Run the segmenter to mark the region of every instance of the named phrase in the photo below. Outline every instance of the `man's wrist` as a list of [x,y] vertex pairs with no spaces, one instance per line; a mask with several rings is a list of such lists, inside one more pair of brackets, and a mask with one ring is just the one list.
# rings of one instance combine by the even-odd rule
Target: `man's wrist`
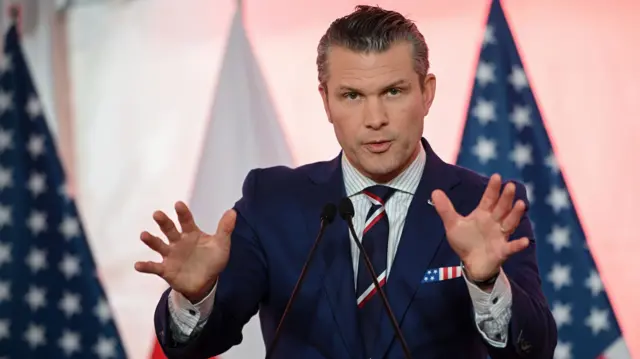
[[488,277],[484,278],[475,278],[469,274],[469,273],[463,262],[461,266],[466,278],[472,283],[481,289],[491,289],[500,275],[500,268],[493,274]]
[[186,295],[181,293],[185,298],[195,305],[204,300],[213,289],[215,286],[217,282],[218,277],[217,276],[213,278],[213,279],[208,285],[203,288],[205,289],[195,294],[190,295]]
[[491,290],[493,287],[498,277],[500,272],[498,272],[498,273],[489,278],[488,279],[479,281],[480,280],[471,280],[473,284],[474,284],[479,288],[483,290]]

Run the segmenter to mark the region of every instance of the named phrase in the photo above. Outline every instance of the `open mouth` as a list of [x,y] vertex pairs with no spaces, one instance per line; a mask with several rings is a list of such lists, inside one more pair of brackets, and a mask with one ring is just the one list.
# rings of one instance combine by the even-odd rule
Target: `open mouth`
[[383,140],[379,141],[373,141],[365,144],[365,148],[370,152],[375,153],[382,153],[387,151],[390,147],[392,143],[391,141],[386,141]]

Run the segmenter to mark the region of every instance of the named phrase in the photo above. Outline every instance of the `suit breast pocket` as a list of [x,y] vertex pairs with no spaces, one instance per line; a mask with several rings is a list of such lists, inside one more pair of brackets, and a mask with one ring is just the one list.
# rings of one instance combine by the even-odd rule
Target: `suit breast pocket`
[[419,340],[426,341],[435,345],[441,345],[445,343],[452,343],[459,339],[460,334],[470,332],[473,321],[472,307],[468,290],[463,276],[449,279],[421,283],[413,298],[412,302],[406,316],[404,325],[414,328],[421,333]]
[[460,277],[437,281],[425,282],[420,284],[414,298],[417,300],[424,299],[429,299],[435,301],[453,301],[460,296],[468,293],[464,279],[465,278]]
[[455,291],[456,288],[460,286],[460,283],[464,284],[464,279],[462,276],[462,269],[460,265],[454,266],[439,267],[427,269],[423,276],[422,275],[420,286],[417,293],[416,292],[417,297],[426,296],[437,294],[452,295],[451,290]]
[[441,308],[446,311],[450,310],[454,311],[469,303],[469,294],[467,286],[462,274],[462,270],[461,266],[447,266],[445,267],[439,267],[428,269],[423,276],[420,284],[414,298],[417,301],[416,306],[422,306],[429,302],[432,307]]

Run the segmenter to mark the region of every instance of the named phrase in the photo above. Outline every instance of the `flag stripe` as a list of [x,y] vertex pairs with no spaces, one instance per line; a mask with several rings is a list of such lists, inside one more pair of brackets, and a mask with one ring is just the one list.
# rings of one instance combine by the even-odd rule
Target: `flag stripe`
[[445,280],[449,280],[461,277],[462,273],[461,266],[454,266],[456,267],[451,267],[433,268],[426,271],[423,277],[422,282],[423,283],[433,282]]

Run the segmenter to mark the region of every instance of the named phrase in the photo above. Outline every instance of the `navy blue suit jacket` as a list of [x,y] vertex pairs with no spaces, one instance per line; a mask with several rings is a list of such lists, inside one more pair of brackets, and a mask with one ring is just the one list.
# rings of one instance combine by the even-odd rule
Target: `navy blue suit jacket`
[[[434,207],[427,202],[433,189],[443,189],[459,213],[466,215],[477,206],[489,179],[462,168],[444,163],[423,139],[422,143],[427,152],[426,168],[408,213],[400,244],[386,286],[389,301],[414,358],[427,359],[486,359],[488,354],[494,359],[530,358],[552,358],[557,338],[556,326],[542,292],[536,258],[536,247],[529,219],[525,215],[512,238],[527,236],[531,239],[530,247],[506,261],[503,268],[510,282],[513,298],[507,348],[495,348],[484,341],[475,324],[471,299],[464,278],[420,284],[426,269],[459,265],[461,261],[448,244],[442,222]],[[295,169],[280,167],[252,170],[244,181],[242,198],[234,205],[238,215],[231,241],[231,251],[228,266],[219,278],[213,311],[202,332],[185,344],[176,344],[171,337],[167,304],[168,291],[162,295],[155,313],[155,327],[160,344],[169,358],[194,359],[219,355],[242,341],[242,327],[259,311],[264,341],[270,343],[285,306],[320,226],[319,215],[324,204],[330,201],[337,204],[345,194],[341,166],[341,155],[330,161],[310,164]],[[364,359],[356,319],[356,303],[350,241],[346,222],[337,217],[335,222],[328,227],[297,298],[286,320],[274,357],[289,359]],[[389,320],[382,315],[381,332],[373,359],[404,357]],[[524,186],[517,184],[516,197],[526,201]]]

